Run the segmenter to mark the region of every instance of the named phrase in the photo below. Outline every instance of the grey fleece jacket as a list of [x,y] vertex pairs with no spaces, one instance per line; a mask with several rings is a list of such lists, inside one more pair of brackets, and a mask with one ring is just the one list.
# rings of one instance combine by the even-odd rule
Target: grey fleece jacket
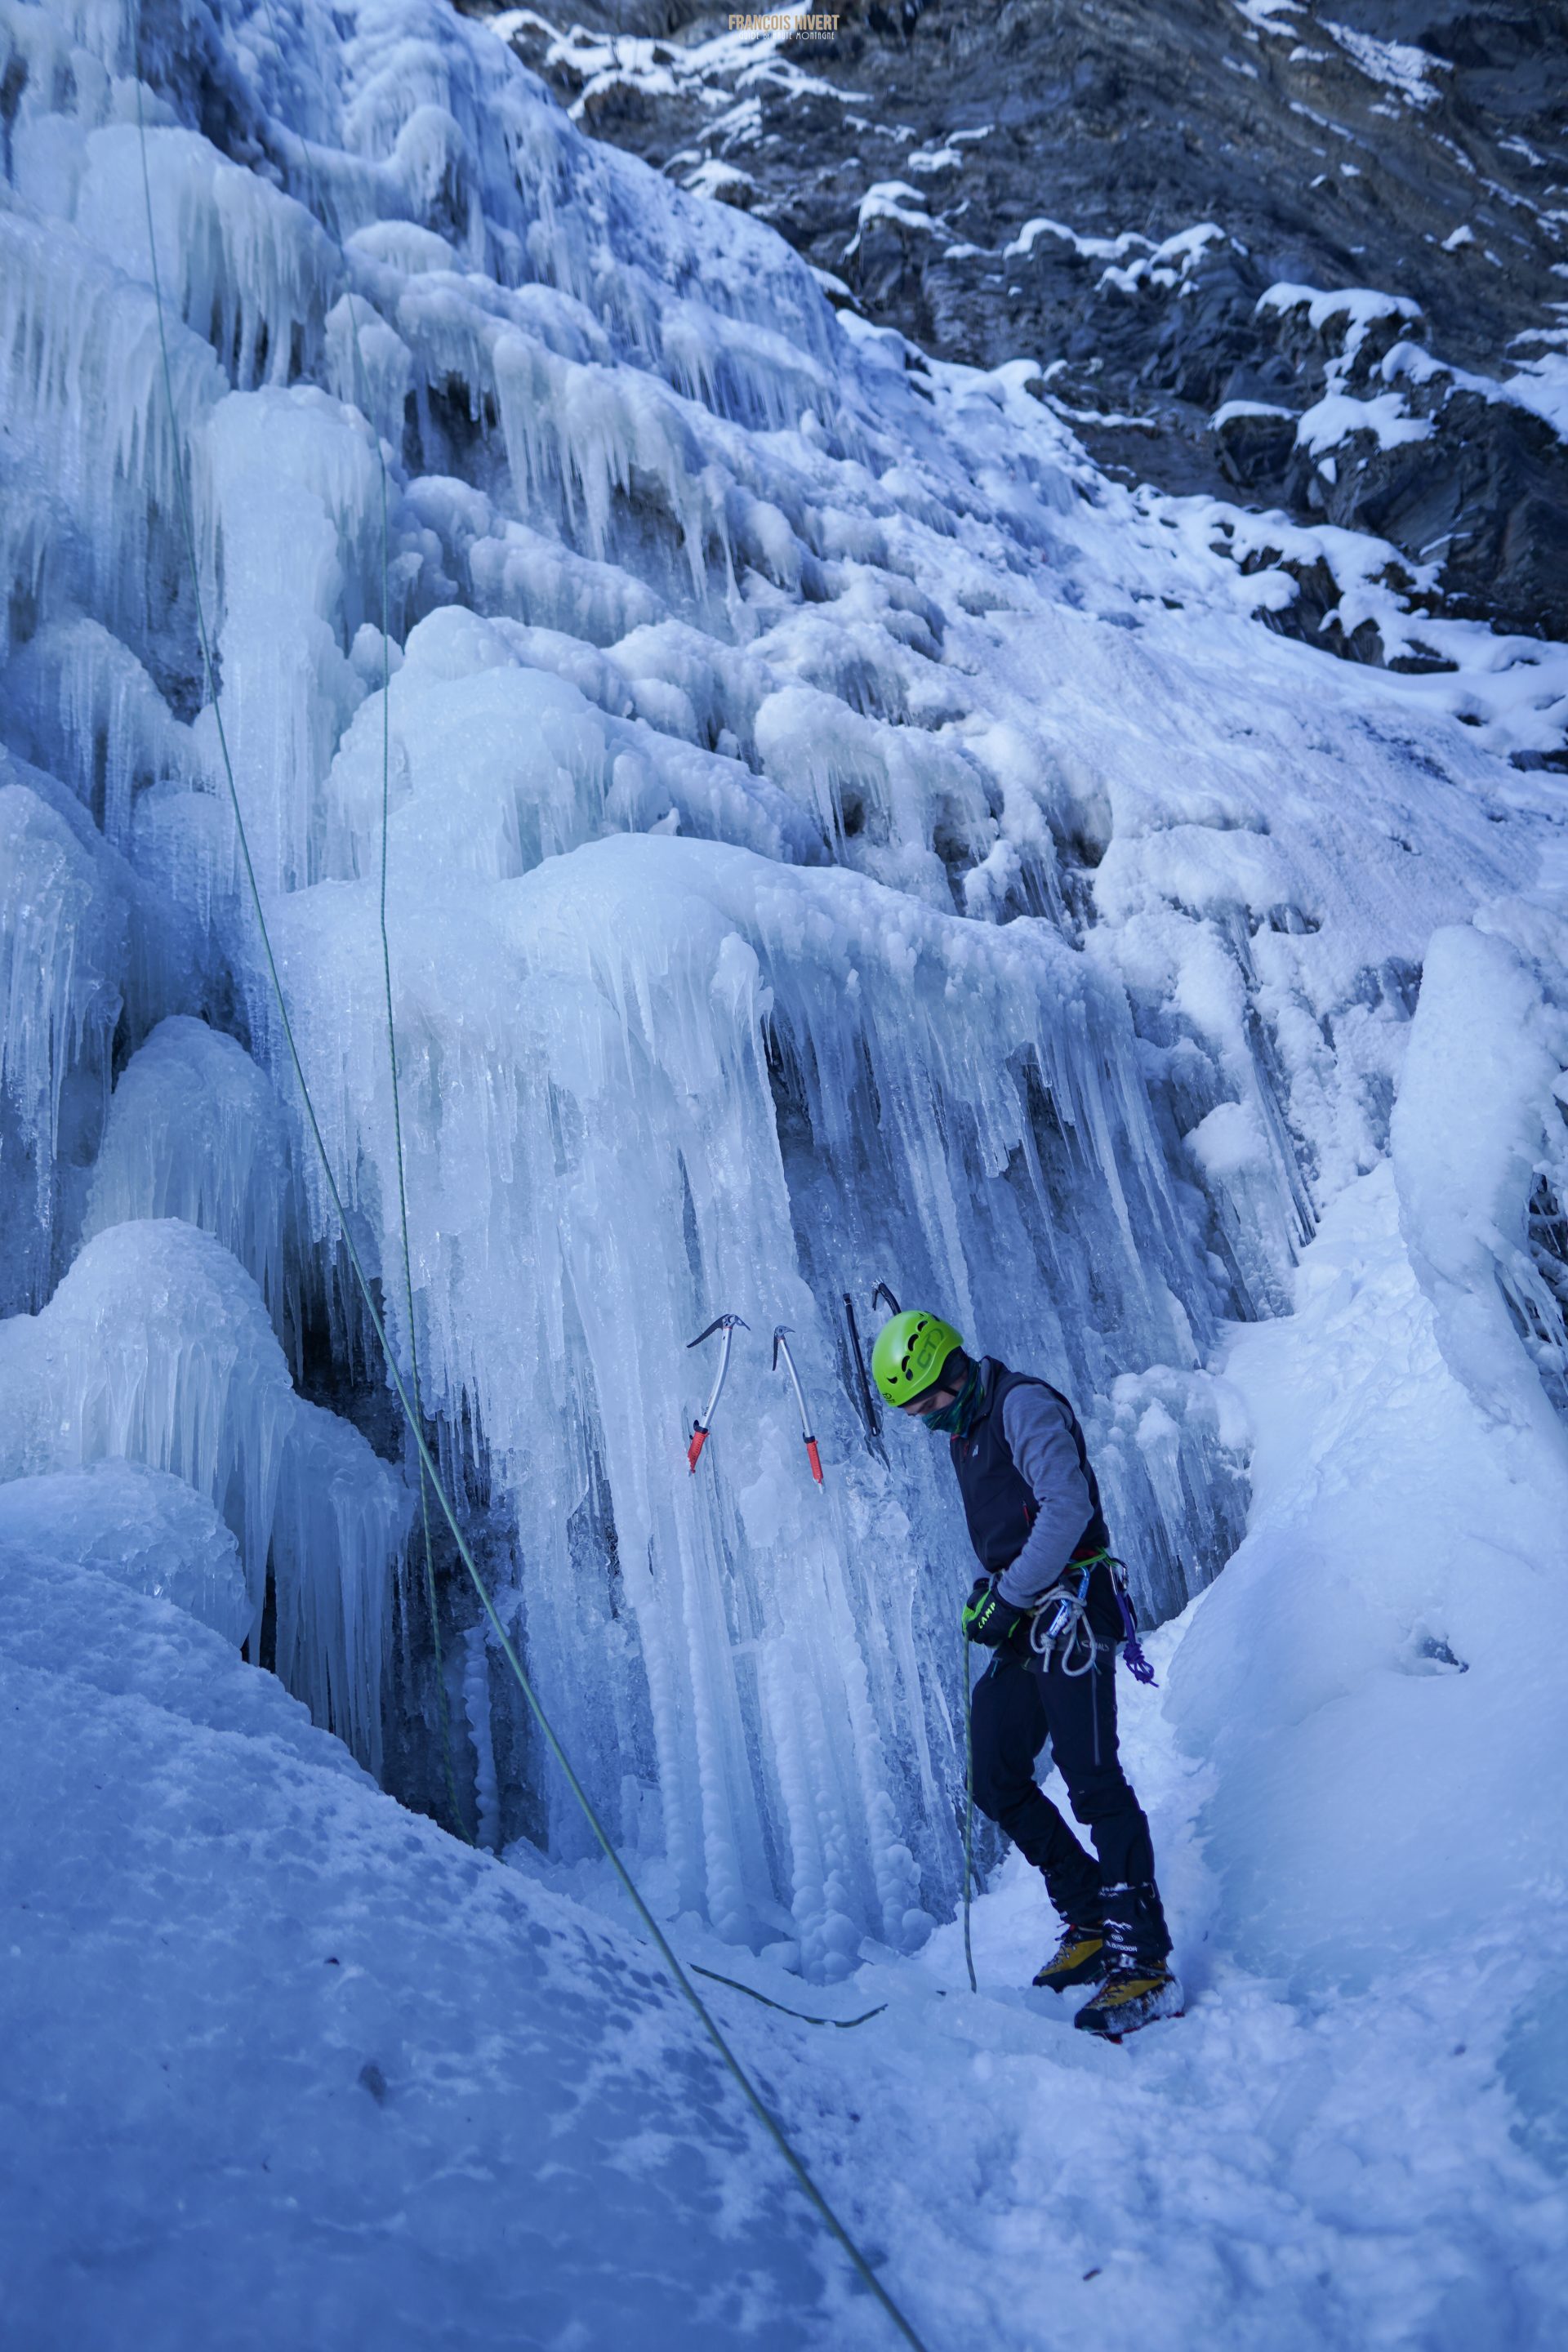
[[1003,1433],[1015,1465],[1038,1501],[1038,1513],[1022,1550],[998,1579],[999,1598],[1016,1607],[1028,1607],[1058,1580],[1092,1517],[1093,1505],[1068,1423],[1058,1401],[1044,1387],[1022,1383],[1009,1391],[1003,1402]]

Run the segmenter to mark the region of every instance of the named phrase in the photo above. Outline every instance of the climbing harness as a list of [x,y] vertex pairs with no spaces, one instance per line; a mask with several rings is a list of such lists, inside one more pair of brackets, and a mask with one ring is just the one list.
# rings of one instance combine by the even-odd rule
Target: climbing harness
[[[1075,1587],[1062,1582],[1047,1593],[1033,1613],[1028,1644],[1036,1655],[1049,1659],[1053,1651],[1062,1674],[1075,1680],[1092,1674],[1098,1659],[1100,1646],[1087,1619],[1088,1592],[1095,1560],[1080,1563]],[[1093,1760],[1097,1769],[1101,1763],[1099,1690],[1091,1685],[1089,1696]],[[1083,1645],[1081,1663],[1073,1664],[1076,1646]]]
[[1103,1566],[1110,1571],[1122,1630],[1122,1655],[1131,1674],[1140,1682],[1155,1687],[1155,1675],[1138,1639],[1136,1618],[1128,1591],[1125,1563],[1104,1550],[1069,1563],[1077,1572],[1076,1586],[1058,1584],[1047,1592],[1035,1610],[1029,1645],[1037,1655],[1047,1656],[1058,1643],[1058,1661],[1064,1674],[1076,1678],[1092,1671],[1100,1647],[1086,1615],[1089,1582],[1095,1567]]
[[395,1356],[352,1227],[314,1105],[282,985],[250,849],[227,741],[205,612],[166,335],[145,132],[139,16],[135,53],[136,113],[142,185],[165,401],[168,411],[178,511],[191,576],[205,688],[213,716],[247,892],[256,916],[268,980],[310,1134],[356,1284],[422,1465],[468,1575],[525,1702],[575,1801],[679,1994],[687,2002],[730,2074],[829,2233],[913,2352],[928,2350],[835,2211],[721,2031],[638,1888],[580,1780],[517,1653],[472,1553],[425,1436],[418,1414]]
[[803,1391],[786,1336],[789,1327],[775,1327],[773,1337],[773,1370],[777,1371],[781,1352],[794,1388],[800,1413],[803,1435],[812,1475],[819,1488],[824,1485],[823,1473],[816,1438],[812,1433]]
[[750,1328],[738,1315],[727,1314],[717,1318],[689,1345],[689,1350],[700,1346],[717,1331],[723,1334],[718,1371],[703,1413],[694,1421],[687,1453],[689,1472],[694,1475],[708,1436],[728,1371],[734,1328]]

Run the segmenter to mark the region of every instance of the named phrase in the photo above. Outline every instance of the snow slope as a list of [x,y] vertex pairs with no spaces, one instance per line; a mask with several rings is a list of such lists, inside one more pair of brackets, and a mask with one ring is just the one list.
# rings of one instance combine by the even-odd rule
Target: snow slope
[[[1550,2347],[1567,2320],[1562,1891],[1553,1840],[1567,1757],[1550,1685],[1567,1626],[1560,1582],[1493,1539],[1509,1447],[1444,1361],[1382,1169],[1352,1189],[1304,1259],[1296,1315],[1248,1336],[1230,1360],[1263,1436],[1252,1532],[1227,1574],[1152,1645],[1172,1698],[1129,1689],[1123,1718],[1173,1896],[1190,2016],[1121,2049],[1083,2045],[1052,1996],[1021,1991],[1046,1940],[1041,1895],[1015,1858],[975,1911],[979,1998],[967,1993],[957,1927],[942,1928],[917,1962],[874,1951],[832,1996],[731,1952],[690,1918],[677,1932],[687,1956],[819,2015],[883,2011],[845,2034],[811,2028],[704,1989],[931,2347],[989,2342],[1039,2352],[1090,2329],[1168,2352],[1194,2347]],[[5,2238],[9,2342],[45,2345],[874,2345],[892,2339],[864,2297],[847,2301],[679,2008],[584,1868],[552,1890],[538,1860],[521,1874],[400,1811],[280,1695],[177,1612],[12,1542],[0,1582],[7,1913]],[[1523,1507],[1560,1525],[1564,1466],[1543,1463]],[[1254,1704],[1215,1737],[1212,1700],[1245,1682]],[[1357,1574],[1373,1539],[1384,1625]],[[1524,1607],[1539,1646],[1526,1664],[1514,1631]]]
[[[15,1808],[16,2126],[4,2220],[34,2336],[207,2343],[242,2309],[259,2343],[880,2341],[739,2123],[605,1895],[584,1831],[470,1607],[446,1654],[465,1797],[512,1870],[400,1811],[281,1696],[148,1591],[147,1538],[191,1551],[163,1585],[259,1639],[270,1570],[279,1675],[373,1768],[387,1726],[433,1749],[438,1707],[405,1540],[417,1512],[406,1469],[301,1391],[314,1379],[389,1446],[384,1377],[355,1310],[237,868],[220,716],[296,1034],[354,1234],[517,1636],[594,1796],[684,1944],[795,2005],[889,2006],[843,2036],[745,2011],[736,2028],[806,2150],[932,2341],[1054,2342],[1060,2291],[1149,2343],[1462,2345],[1489,2313],[1525,2347],[1559,2332],[1565,2118],[1559,1713],[1566,1262],[1562,782],[1531,762],[1559,738],[1560,688],[1536,644],[1437,622],[1453,671],[1373,675],[1260,627],[1324,561],[1394,640],[1417,621],[1378,543],[1108,483],[1016,364],[979,375],[828,312],[809,273],[765,230],[583,140],[497,41],[430,0],[50,9],[2,0],[12,118],[0,226],[0,527],[8,577],[0,804],[0,1438]],[[955,1501],[919,1434],[861,1421],[840,1306],[883,1279],[1073,1393],[1169,1672],[1168,1696],[1129,1703],[1194,2010],[1128,2051],[1086,2051],[1022,1993],[1046,1926],[1016,1873],[981,1904],[982,2002],[955,1989],[961,1754],[953,1607],[968,1579]],[[708,1371],[687,1343],[725,1308],[750,1325],[699,1477],[683,1450]],[[765,1335],[790,1324],[828,1472],[816,1491]],[[380,915],[383,865],[402,1094],[392,1097]],[[143,151],[169,344],[168,413],[141,176]],[[405,1144],[412,1321],[402,1279],[397,1121]],[[197,593],[217,652],[215,706],[198,652]],[[191,490],[195,579],[175,519]]]
[[715,2056],[636,1947],[388,1801],[279,1689],[172,1605],[125,1595],[99,1572],[61,1567],[21,1542],[3,1553],[6,1905],[4,2252],[5,2340],[16,2347],[437,2343],[795,2342],[784,2309],[810,2317],[834,2303],[809,2231],[736,2121]]

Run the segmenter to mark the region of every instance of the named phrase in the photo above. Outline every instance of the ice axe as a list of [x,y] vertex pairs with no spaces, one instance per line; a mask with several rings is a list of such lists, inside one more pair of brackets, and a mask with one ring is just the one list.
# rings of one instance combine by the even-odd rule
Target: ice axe
[[868,1373],[852,1294],[844,1292],[842,1297],[852,1362],[858,1384],[858,1399],[868,1444],[884,1465],[888,1467],[888,1459],[881,1437],[879,1407]]
[[689,1349],[700,1346],[716,1332],[723,1333],[721,1350],[716,1377],[703,1413],[694,1421],[688,1449],[689,1470],[694,1475],[708,1436],[728,1371],[734,1327],[750,1328],[737,1314],[725,1314],[716,1318],[689,1345]]
[[803,1437],[812,1475],[819,1488],[824,1484],[823,1473],[816,1439],[812,1432],[802,1387],[786,1337],[789,1327],[780,1326],[774,1328],[773,1342],[773,1370],[777,1370],[781,1352],[795,1393],[801,1419]]

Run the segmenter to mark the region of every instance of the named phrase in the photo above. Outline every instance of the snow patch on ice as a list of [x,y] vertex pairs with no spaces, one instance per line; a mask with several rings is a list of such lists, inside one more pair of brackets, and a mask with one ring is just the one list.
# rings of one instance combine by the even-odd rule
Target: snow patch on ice
[[253,1612],[235,1536],[210,1504],[180,1477],[137,1464],[106,1457],[77,1472],[12,1477],[0,1484],[0,1546],[66,1568],[97,1570],[125,1588],[181,1608],[237,1648],[251,1630]]

